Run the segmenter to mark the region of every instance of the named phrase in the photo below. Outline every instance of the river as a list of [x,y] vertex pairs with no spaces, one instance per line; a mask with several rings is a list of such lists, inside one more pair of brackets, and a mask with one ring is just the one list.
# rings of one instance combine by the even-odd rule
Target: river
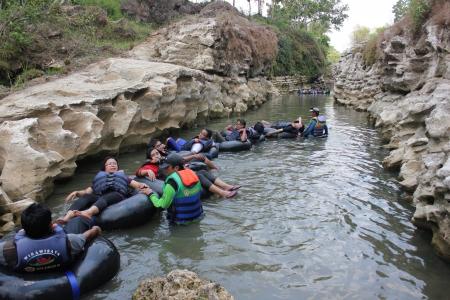
[[[316,106],[327,119],[330,135],[327,139],[271,139],[253,146],[252,150],[238,153],[221,153],[214,162],[223,169],[212,172],[229,184],[242,185],[238,195],[230,199],[221,199],[217,195],[203,201],[206,218],[199,223],[186,226],[170,226],[164,218],[158,215],[146,225],[134,229],[104,232],[104,236],[112,240],[121,253],[121,268],[119,274],[109,284],[87,296],[88,299],[129,299],[140,281],[152,277],[163,277],[173,269],[187,269],[221,284],[237,299],[449,299],[447,287],[450,280],[450,265],[434,254],[431,248],[431,234],[416,229],[411,222],[414,208],[399,187],[397,174],[383,169],[380,162],[390,152],[383,149],[379,133],[367,122],[367,113],[337,105],[330,96],[286,95],[267,102],[261,108],[249,111],[242,116],[249,125],[263,119],[275,122],[280,120],[291,121],[301,116],[307,125],[310,118],[309,106]],[[73,190],[85,189],[98,171],[99,162],[78,167],[74,181],[56,186],[56,192],[46,201],[52,210],[54,219],[63,215],[69,206],[63,200]],[[130,176],[143,162],[146,154],[144,149],[140,152],[120,155],[120,167]],[[206,127],[219,130],[229,124],[235,124],[236,117],[209,121]],[[204,126],[175,133],[175,137],[188,138],[198,133]]]

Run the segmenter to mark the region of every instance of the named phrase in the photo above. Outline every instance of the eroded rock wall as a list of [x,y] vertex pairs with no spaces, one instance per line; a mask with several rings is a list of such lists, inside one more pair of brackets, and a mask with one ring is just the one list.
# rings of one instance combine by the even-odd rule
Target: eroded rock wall
[[111,58],[90,67],[81,72],[56,81],[36,86],[9,96],[0,101],[0,164],[2,187],[11,200],[16,201],[27,197],[41,202],[52,193],[54,180],[72,177],[76,167],[76,161],[89,156],[118,153],[120,149],[128,149],[148,143],[149,138],[161,135],[164,130],[178,128],[204,122],[210,118],[216,118],[244,112],[250,107],[259,106],[273,94],[277,92],[270,83],[263,78],[247,79],[222,77],[175,65],[122,58]]
[[399,170],[400,183],[405,190],[413,195],[413,201],[416,208],[412,221],[416,226],[433,232],[432,245],[439,255],[450,261],[450,217],[450,141],[450,30],[429,25],[424,28],[426,34],[420,37],[414,37],[409,30],[404,30],[399,34],[381,43],[382,52],[375,64],[371,67],[365,66],[361,53],[354,47],[343,54],[334,74],[335,79],[334,96],[336,101],[370,113],[370,117],[376,121],[376,125],[392,152],[383,162],[383,167]]
[[[205,123],[208,119],[224,117],[245,112],[250,108],[258,107],[279,91],[263,76],[274,52],[250,52],[250,61],[244,57],[240,60],[233,56],[221,55],[228,52],[224,38],[218,38],[214,34],[222,30],[218,23],[225,23],[231,27],[235,18],[241,24],[239,15],[230,14],[223,16],[220,22],[210,16],[230,8],[228,3],[218,3],[206,11],[207,17],[192,19],[165,31],[170,38],[164,43],[154,35],[121,58],[111,58],[90,66],[82,71],[57,80],[44,83],[10,95],[0,100],[0,195],[4,195],[0,204],[0,215],[9,213],[8,222],[17,222],[17,216],[31,201],[42,201],[53,192],[54,180],[71,178],[77,166],[75,162],[84,158],[135,150],[148,143],[150,138],[157,137],[170,130]],[[256,24],[256,37],[274,38],[276,34]],[[242,35],[242,44],[254,38]],[[219,71],[225,65],[232,72]]]

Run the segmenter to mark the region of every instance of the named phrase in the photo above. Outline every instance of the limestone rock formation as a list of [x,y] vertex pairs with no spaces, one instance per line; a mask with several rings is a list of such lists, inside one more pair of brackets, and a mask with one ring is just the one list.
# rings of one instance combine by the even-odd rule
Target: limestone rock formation
[[278,51],[276,34],[272,30],[258,24],[251,22],[245,18],[232,6],[226,2],[213,2],[202,10],[198,16],[190,16],[186,19],[156,32],[145,42],[123,56],[136,59],[170,63],[180,65],[214,74],[235,78],[240,75],[252,78],[255,77],[268,75],[270,66]]
[[213,283],[212,281],[198,278],[197,274],[194,273],[187,270],[173,270],[165,278],[155,278],[144,280],[139,284],[132,296],[132,300],[149,300],[178,299],[189,300],[204,299],[227,300],[234,300],[234,297],[229,294],[224,287],[217,283]]
[[450,113],[450,36],[448,28],[436,26],[428,23],[424,28],[426,34],[418,38],[413,36],[409,30],[403,30],[398,35],[388,30],[383,34],[392,36],[381,43],[382,53],[373,66],[366,66],[358,46],[344,53],[335,71],[335,83],[334,94],[337,101],[368,112],[376,120],[376,124],[392,152],[383,162],[384,167],[399,170],[400,183],[407,192],[413,193],[413,199],[416,210],[412,220],[415,225],[433,232],[432,244],[436,252],[445,259],[450,261],[450,227],[450,121],[448,117]]
[[[181,64],[177,65],[161,61],[155,50],[162,41],[153,37],[130,52],[126,58],[110,58],[88,67],[82,71],[57,80],[44,83],[10,95],[0,100],[0,178],[3,190],[11,201],[42,201],[53,192],[54,181],[72,177],[77,166],[76,162],[83,159],[139,149],[153,137],[158,137],[170,130],[202,124],[211,119],[242,113],[250,108],[259,106],[278,92],[263,76],[242,76],[237,73],[230,77],[218,72],[210,72],[209,65],[213,69],[217,67],[214,46],[217,41],[216,37],[209,38],[216,31],[214,26],[218,21],[212,18],[206,19],[199,18],[198,24],[190,23],[174,27],[176,32],[167,31],[168,35],[180,41],[167,43],[165,49],[170,61]],[[259,56],[253,53],[250,61],[264,62],[254,65],[254,75],[263,73],[271,57]],[[17,209],[5,209],[3,213],[17,213]],[[236,60],[226,62],[237,66]],[[220,52],[227,48],[221,44]],[[190,33],[183,37],[179,32]],[[187,51],[178,51],[185,46]],[[197,48],[198,52],[188,50]]]

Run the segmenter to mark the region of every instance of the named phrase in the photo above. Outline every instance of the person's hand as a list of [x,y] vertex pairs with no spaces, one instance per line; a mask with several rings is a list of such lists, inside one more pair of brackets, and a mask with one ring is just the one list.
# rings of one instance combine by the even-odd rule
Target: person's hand
[[156,180],[156,176],[155,173],[151,170],[145,170],[146,172],[146,176],[148,176],[150,181],[154,181]]
[[145,189],[149,188],[149,186],[144,183],[140,183],[138,187],[140,188],[138,189],[142,189],[140,190]]
[[142,189],[138,192],[141,194],[144,194],[149,195],[154,192],[151,190],[153,189],[151,189],[148,187]]
[[75,191],[71,193],[66,197],[66,202],[69,201],[73,200],[76,196],[77,198],[77,195],[78,191]]
[[196,157],[194,158],[201,159],[203,161],[205,161],[205,156],[204,156],[200,154],[197,154],[193,156]]
[[92,229],[95,233],[96,235],[100,236],[102,235],[102,231],[100,227],[98,226],[93,226]]

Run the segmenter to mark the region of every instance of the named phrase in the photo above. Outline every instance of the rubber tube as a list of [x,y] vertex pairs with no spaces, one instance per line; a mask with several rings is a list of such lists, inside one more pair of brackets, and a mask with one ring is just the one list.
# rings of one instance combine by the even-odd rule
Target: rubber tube
[[252,143],[249,141],[244,142],[238,141],[228,141],[220,143],[219,150],[219,151],[226,152],[234,152],[241,151],[250,150],[252,146]]
[[146,194],[137,194],[133,196],[113,205],[109,206],[99,214],[95,216],[91,219],[91,225],[97,225],[103,230],[112,230],[125,229],[137,227],[147,223],[156,215],[156,209]]
[[[86,243],[85,248],[75,262],[69,269],[73,273],[79,288],[79,296],[82,297],[105,285],[116,276],[120,268],[120,256],[118,251],[112,242],[103,237],[97,236]],[[71,283],[64,272],[54,272],[38,274],[26,274],[16,273],[9,270],[4,266],[0,266],[0,299],[19,299],[23,300],[36,299],[74,299]]]

